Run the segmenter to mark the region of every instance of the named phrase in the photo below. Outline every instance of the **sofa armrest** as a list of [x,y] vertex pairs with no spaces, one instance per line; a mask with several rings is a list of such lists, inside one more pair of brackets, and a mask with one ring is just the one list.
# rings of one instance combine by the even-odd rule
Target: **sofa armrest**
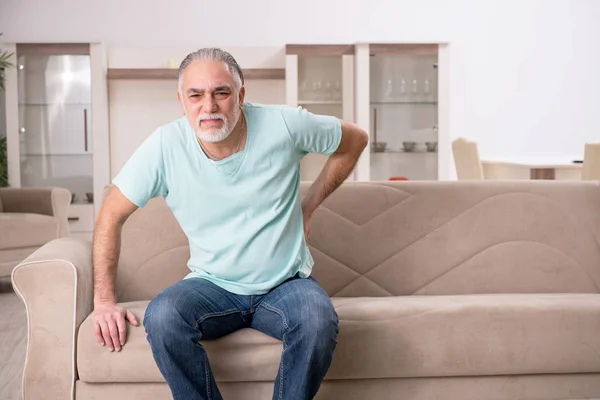
[[12,273],[12,281],[15,291],[25,304],[27,313],[28,333],[27,353],[23,378],[23,399],[63,399],[72,398],[77,371],[75,363],[76,339],[79,327],[85,318],[93,311],[93,298],[92,244],[88,241],[68,237],[56,239],[44,245],[15,267]]
[[68,227],[68,211],[71,200],[71,194],[67,189],[55,187],[56,188],[0,188],[0,196],[3,212],[44,214],[55,217],[59,223],[59,237],[63,237],[68,236],[69,232]]

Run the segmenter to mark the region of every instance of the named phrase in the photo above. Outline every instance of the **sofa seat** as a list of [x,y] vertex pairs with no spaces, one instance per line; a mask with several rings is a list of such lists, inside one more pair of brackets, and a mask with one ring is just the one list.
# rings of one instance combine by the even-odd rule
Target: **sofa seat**
[[[351,379],[546,374],[600,372],[600,294],[486,294],[474,295],[332,298],[340,320],[339,343],[327,379]],[[110,352],[96,342],[90,317],[81,324],[78,339],[77,360],[79,379],[85,382],[165,382],[154,362],[142,325],[128,329],[128,341],[120,352]],[[282,348],[279,341],[251,329],[244,329],[217,340],[204,342],[217,382],[272,381],[276,375]],[[133,312],[141,323],[148,301],[121,304]]]
[[59,221],[53,216],[39,214],[27,213],[0,212],[0,250],[30,247],[38,247],[50,241],[59,237]]

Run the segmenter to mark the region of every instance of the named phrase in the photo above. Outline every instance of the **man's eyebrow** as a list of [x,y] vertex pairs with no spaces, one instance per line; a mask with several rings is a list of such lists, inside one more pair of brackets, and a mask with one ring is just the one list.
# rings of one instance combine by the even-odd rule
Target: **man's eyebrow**
[[231,91],[231,88],[227,85],[223,85],[215,87],[214,91]]
[[[215,92],[225,91],[229,92],[231,91],[231,87],[227,85],[221,85],[216,87],[212,90]],[[207,91],[204,89],[195,88],[191,88],[187,90],[188,95],[192,93],[196,94],[203,94]]]

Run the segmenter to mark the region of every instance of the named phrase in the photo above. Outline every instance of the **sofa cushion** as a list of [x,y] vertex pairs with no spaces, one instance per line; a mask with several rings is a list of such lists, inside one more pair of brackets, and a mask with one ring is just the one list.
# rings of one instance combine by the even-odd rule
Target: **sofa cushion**
[[[92,321],[89,316],[81,325],[78,336],[77,365],[80,379],[87,382],[165,382],[155,364],[143,325],[143,319],[148,300],[121,304],[135,315],[140,323],[136,328],[128,323],[127,340],[120,352],[111,352],[96,342]],[[282,349],[281,342],[252,329],[244,329],[220,339],[202,342],[208,352],[212,370],[219,381],[237,381],[241,379],[252,381],[267,381],[275,378]]]
[[[358,297],[503,293],[597,293],[600,286],[600,186],[598,182],[536,181],[491,181],[472,181],[346,182],[330,195],[315,212],[311,220],[310,251],[314,259],[314,275],[331,297]],[[147,300],[189,273],[189,241],[163,197],[157,197],[131,215],[123,227],[121,252],[117,281],[119,298],[123,301]],[[300,198],[308,192],[312,182],[304,181],[300,184]],[[142,270],[149,279],[138,279]]]
[[[333,298],[340,320],[339,341],[327,379],[346,379],[501,375],[600,372],[600,294],[495,294],[491,295],[420,296],[376,298]],[[121,352],[112,353],[96,343],[90,318],[84,321],[79,332],[77,360],[80,379],[87,382],[164,382],[155,364],[142,326],[129,328],[127,342]],[[220,339],[204,342],[217,381],[269,381],[275,378],[282,348],[280,342],[252,329],[245,329]],[[148,302],[123,303],[141,320]]]
[[56,218],[46,215],[27,213],[14,213],[2,212],[0,215],[0,250],[40,246],[58,237],[59,224]]

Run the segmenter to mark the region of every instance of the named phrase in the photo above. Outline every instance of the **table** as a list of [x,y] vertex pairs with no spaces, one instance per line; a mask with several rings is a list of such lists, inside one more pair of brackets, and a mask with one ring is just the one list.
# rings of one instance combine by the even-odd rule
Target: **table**
[[[482,159],[482,165],[489,167],[495,166],[519,168],[525,168],[530,170],[529,178],[538,180],[542,179],[547,180],[552,180],[556,179],[556,170],[568,170],[566,171],[581,173],[583,156],[574,156],[566,157],[528,157],[496,158]],[[577,160],[581,162],[574,162]]]

